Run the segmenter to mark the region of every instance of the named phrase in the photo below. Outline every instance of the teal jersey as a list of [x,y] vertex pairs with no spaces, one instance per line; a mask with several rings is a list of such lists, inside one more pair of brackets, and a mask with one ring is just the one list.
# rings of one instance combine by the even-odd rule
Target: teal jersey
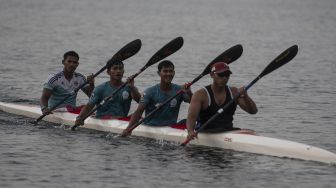
[[[100,118],[99,117],[107,115],[115,117],[125,117],[128,115],[130,108],[132,99],[131,92],[130,88],[127,86],[125,86],[115,94],[113,98],[108,102],[103,105],[102,107],[98,108],[96,113],[96,117]],[[103,83],[96,87],[93,92],[89,100],[89,104],[97,105],[98,104],[105,98],[112,95],[112,93],[119,87],[115,87],[111,86],[110,81]]]
[[[63,71],[62,71],[58,73],[50,76],[44,84],[43,87],[45,89],[51,90],[52,94],[48,101],[48,108],[51,108],[63,100],[69,95],[73,93],[73,91],[86,82],[86,78],[81,74],[75,72],[72,78],[69,82],[65,77]],[[76,99],[77,93],[76,93],[70,97],[59,106],[60,107],[70,106],[75,107],[76,105]],[[84,86],[88,88],[88,85]]]
[[[169,126],[177,123],[177,120],[180,106],[183,100],[184,101],[190,101],[190,99],[188,95],[184,93],[173,99],[167,104],[165,105],[151,117],[145,120],[144,124],[148,125],[159,126]],[[145,105],[145,115],[149,114],[151,112],[156,109],[157,105],[163,103],[168,99],[176,94],[181,88],[181,86],[174,84],[173,83],[171,89],[167,94],[166,92],[162,92],[160,88],[160,84],[156,85],[146,89],[141,98],[140,103]]]

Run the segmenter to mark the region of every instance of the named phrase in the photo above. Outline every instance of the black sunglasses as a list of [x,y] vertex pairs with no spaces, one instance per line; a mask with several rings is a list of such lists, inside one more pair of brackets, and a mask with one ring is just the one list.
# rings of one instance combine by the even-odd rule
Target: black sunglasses
[[228,72],[223,72],[221,73],[215,73],[220,77],[228,77],[226,78],[230,77],[230,74],[232,73]]

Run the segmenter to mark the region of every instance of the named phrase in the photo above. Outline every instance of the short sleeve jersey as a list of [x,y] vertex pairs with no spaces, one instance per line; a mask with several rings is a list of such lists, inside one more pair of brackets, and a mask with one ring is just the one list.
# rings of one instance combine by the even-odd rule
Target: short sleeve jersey
[[[52,94],[48,101],[48,108],[51,108],[63,100],[69,95],[74,94],[61,104],[59,107],[63,107],[69,105],[73,107],[77,106],[76,105],[76,101],[77,93],[73,94],[73,91],[86,82],[86,79],[82,74],[74,72],[71,80],[69,82],[65,77],[63,71],[59,72],[59,73],[49,76],[46,82],[44,84],[42,88],[47,89],[52,91]],[[88,85],[84,86],[88,88]]]
[[[144,124],[148,125],[159,126],[167,126],[171,125],[176,124],[178,116],[180,106],[183,100],[184,101],[188,101],[190,100],[188,95],[184,93],[183,95],[179,95],[175,98],[171,100],[168,104],[165,105],[151,117],[145,120]],[[176,94],[181,88],[181,86],[174,84],[172,84],[171,90],[168,92],[162,92],[159,84],[157,84],[145,90],[141,98],[140,103],[145,105],[145,116],[154,110],[155,110],[158,105],[163,103],[168,99]]]
[[[115,94],[113,98],[108,102],[106,103],[101,107],[97,109],[96,116],[98,118],[105,115],[110,115],[114,117],[125,117],[128,115],[130,108],[132,99],[131,92],[130,88],[127,86],[125,86]],[[118,87],[111,86],[110,82],[105,82],[96,87],[93,92],[90,98],[89,103],[89,104],[93,104],[96,105],[103,101],[103,99],[111,95],[114,91],[118,89]]]

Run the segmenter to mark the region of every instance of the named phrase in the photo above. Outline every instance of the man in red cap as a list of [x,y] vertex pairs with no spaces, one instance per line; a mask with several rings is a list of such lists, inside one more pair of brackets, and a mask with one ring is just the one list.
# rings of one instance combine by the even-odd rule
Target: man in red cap
[[255,103],[248,95],[244,88],[229,87],[227,84],[231,74],[232,74],[229,67],[226,63],[222,62],[216,62],[212,67],[210,74],[213,80],[213,83],[195,92],[191,100],[188,112],[187,122],[188,136],[189,139],[192,139],[197,136],[195,129],[196,123],[198,127],[205,123],[209,119],[216,114],[218,110],[226,104],[230,102],[238,93],[242,93],[236,102],[231,105],[222,113],[202,130],[201,132],[215,133],[238,129],[233,127],[233,116],[236,110],[237,104],[245,111],[251,114],[257,114],[257,108]]

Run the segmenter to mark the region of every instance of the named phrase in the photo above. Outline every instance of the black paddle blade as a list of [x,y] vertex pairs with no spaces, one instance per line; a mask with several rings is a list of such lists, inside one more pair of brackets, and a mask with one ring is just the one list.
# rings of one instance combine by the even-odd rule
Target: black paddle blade
[[140,49],[142,45],[141,40],[139,39],[137,39],[131,42],[126,45],[115,54],[111,59],[113,61],[122,61],[129,58],[130,57],[136,54]]
[[233,62],[239,58],[241,56],[243,52],[243,48],[241,44],[238,44],[234,46],[225,51],[208,64],[204,71],[203,71],[202,75],[205,75],[210,73],[211,71],[211,66],[215,63],[221,61],[226,63],[229,64]]
[[177,37],[164,46],[152,56],[145,66],[147,67],[152,65],[165,58],[179,50],[183,45],[184,42],[182,37]]
[[270,63],[263,71],[259,76],[259,78],[260,78],[266,75],[280,67],[287,63],[291,60],[297,55],[298,51],[298,47],[297,45],[293,45],[293,46],[289,48],[283,52]]

